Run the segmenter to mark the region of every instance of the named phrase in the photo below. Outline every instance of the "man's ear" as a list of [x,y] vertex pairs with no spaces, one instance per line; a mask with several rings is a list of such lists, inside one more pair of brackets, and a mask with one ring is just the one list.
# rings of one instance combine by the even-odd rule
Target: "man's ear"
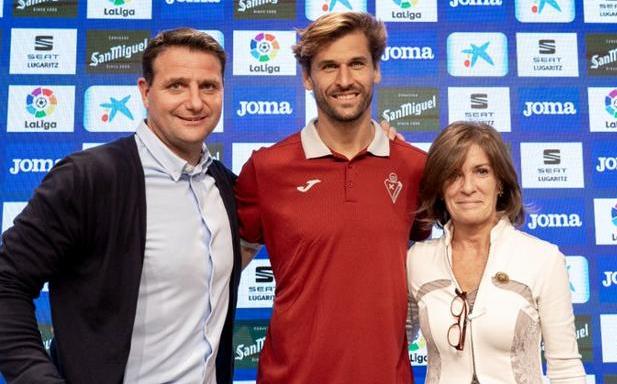
[[142,102],[146,110],[149,106],[148,95],[150,88],[150,86],[144,77],[140,77],[138,80],[138,85],[137,83],[141,96]]
[[374,84],[379,84],[381,80],[380,64],[378,63],[377,63],[374,68],[375,74],[374,81],[373,79]]
[[303,79],[303,83],[306,90],[312,91],[313,89],[313,82],[310,76],[310,70],[303,69],[302,73]]

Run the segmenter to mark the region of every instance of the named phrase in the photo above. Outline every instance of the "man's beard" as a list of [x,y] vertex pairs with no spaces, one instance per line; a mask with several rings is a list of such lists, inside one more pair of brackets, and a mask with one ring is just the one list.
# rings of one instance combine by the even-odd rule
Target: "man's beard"
[[320,92],[313,92],[318,108],[322,110],[329,118],[335,121],[343,123],[350,123],[358,120],[371,105],[373,94],[372,89],[368,96],[362,92],[359,93],[364,96],[353,113],[349,114],[342,114],[337,111],[337,108],[333,107],[327,100],[327,95],[325,98]]

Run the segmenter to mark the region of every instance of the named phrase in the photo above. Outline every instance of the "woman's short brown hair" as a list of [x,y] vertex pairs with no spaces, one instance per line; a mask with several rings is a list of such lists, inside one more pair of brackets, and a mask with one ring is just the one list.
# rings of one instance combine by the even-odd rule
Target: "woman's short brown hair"
[[310,72],[311,62],[318,51],[328,44],[346,35],[355,31],[360,31],[366,36],[374,66],[377,66],[386,46],[387,33],[383,22],[379,21],[369,14],[362,12],[333,12],[320,17],[304,29],[298,30],[300,38],[297,44],[292,47],[293,51],[296,58],[306,72]]
[[221,76],[224,77],[224,73],[226,61],[226,53],[218,42],[211,36],[196,29],[185,27],[161,31],[154,38],[150,40],[144,52],[142,59],[142,75],[148,84],[151,84],[154,77],[153,63],[158,56],[169,47],[184,47],[189,49],[212,54],[217,58],[221,66]]
[[461,168],[466,158],[469,149],[474,143],[484,150],[490,162],[501,190],[497,200],[496,210],[502,212],[516,225],[522,225],[524,218],[524,212],[520,188],[509,150],[503,141],[500,134],[492,127],[483,123],[459,121],[447,126],[439,135],[433,143],[429,151],[420,188],[420,205],[418,214],[425,219],[428,227],[435,223],[442,227],[446,224],[450,217],[443,199],[443,191],[448,182]]

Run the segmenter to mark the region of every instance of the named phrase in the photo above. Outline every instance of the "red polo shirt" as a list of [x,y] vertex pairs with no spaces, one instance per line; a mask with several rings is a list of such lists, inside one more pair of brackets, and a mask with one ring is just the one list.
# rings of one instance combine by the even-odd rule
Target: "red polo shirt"
[[333,152],[322,142],[312,122],[301,131],[268,148],[254,152],[243,168],[236,185],[241,237],[250,242],[264,242],[267,248],[277,284],[272,318],[259,363],[257,383],[321,383],[382,383],[395,384],[412,382],[405,332],[407,297],[405,266],[406,253],[416,205],[419,183],[426,157],[425,153],[401,141],[390,142],[374,122],[375,137],[367,149],[350,160]]

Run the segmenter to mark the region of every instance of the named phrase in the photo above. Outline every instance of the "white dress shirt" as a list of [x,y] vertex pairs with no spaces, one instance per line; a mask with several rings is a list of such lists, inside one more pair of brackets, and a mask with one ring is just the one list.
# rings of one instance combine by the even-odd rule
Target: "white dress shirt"
[[195,167],[179,157],[163,144],[144,122],[137,128],[136,141],[145,176],[147,216],[146,245],[134,326],[129,357],[125,373],[124,383],[216,383],[215,361],[229,303],[229,286],[233,260],[231,230],[229,221],[221,196],[213,178],[205,172],[213,160],[204,144],[201,161]]

